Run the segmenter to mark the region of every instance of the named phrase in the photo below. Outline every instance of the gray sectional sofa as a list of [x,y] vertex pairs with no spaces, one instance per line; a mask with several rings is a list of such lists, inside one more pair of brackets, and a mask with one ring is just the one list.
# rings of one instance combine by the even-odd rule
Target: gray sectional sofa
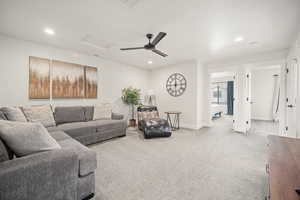
[[56,107],[55,109],[54,116],[57,126],[49,127],[47,128],[50,133],[57,131],[63,131],[70,136],[85,145],[91,144],[117,137],[125,136],[126,134],[127,123],[124,119],[123,115],[112,113],[111,119],[92,120],[93,118],[93,106],[88,106],[84,107],[79,106],[75,107]]
[[[31,155],[18,158],[13,158],[13,153],[0,138],[0,199],[3,200],[62,200],[76,200],[89,199],[93,197],[95,193],[95,170],[97,167],[97,157],[95,152],[84,146],[106,140],[114,137],[125,136],[127,124],[122,115],[112,113],[112,119],[93,120],[93,107],[86,107],[79,106],[75,107],[56,107],[54,114],[56,126],[48,127],[47,128],[52,137],[59,143],[62,149],[36,153]],[[5,119],[5,113],[3,114],[0,108],[0,119]]]

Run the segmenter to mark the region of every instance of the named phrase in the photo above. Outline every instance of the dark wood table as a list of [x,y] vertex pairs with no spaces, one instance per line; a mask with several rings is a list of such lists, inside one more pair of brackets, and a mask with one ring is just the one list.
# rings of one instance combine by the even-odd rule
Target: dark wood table
[[[180,116],[181,112],[177,111],[168,111],[164,113],[167,115],[167,119],[173,131],[180,129]],[[172,116],[173,114],[173,118],[172,120]]]
[[300,139],[289,138],[276,136],[272,135],[273,136],[268,136],[269,148],[268,163],[266,167],[266,170],[269,175],[269,196],[265,199],[276,200],[299,200],[300,197],[295,190],[300,188]]

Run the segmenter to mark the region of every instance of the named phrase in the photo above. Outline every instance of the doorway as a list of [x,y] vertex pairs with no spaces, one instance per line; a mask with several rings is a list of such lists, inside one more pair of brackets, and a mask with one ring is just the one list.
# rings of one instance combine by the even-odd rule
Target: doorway
[[254,133],[279,134],[279,112],[280,92],[280,88],[281,66],[272,66],[262,67],[255,69],[251,70],[251,123],[251,132]]
[[232,123],[234,111],[234,73],[232,72],[219,72],[217,73],[211,73],[210,76],[210,117],[212,121],[212,125],[224,124],[229,126],[232,127]]

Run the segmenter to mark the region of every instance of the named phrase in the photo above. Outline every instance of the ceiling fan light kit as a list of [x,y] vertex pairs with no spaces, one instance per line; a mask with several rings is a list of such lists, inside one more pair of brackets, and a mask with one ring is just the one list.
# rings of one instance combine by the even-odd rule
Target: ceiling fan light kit
[[163,32],[161,32],[151,41],[152,37],[153,39],[153,34],[147,34],[146,37],[147,37],[149,42],[145,45],[142,47],[125,48],[121,48],[120,50],[136,50],[143,49],[151,51],[163,57],[167,57],[168,55],[163,52],[159,51],[161,50],[156,49],[156,46],[167,34]]

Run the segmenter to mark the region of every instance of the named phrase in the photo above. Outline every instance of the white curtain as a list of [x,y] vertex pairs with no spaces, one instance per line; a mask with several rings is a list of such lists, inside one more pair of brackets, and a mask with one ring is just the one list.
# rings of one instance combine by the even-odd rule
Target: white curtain
[[272,111],[273,121],[274,121],[278,122],[279,120],[279,106],[280,90],[280,79],[279,75],[275,74],[277,75],[272,76],[274,77],[274,85],[273,102]]

